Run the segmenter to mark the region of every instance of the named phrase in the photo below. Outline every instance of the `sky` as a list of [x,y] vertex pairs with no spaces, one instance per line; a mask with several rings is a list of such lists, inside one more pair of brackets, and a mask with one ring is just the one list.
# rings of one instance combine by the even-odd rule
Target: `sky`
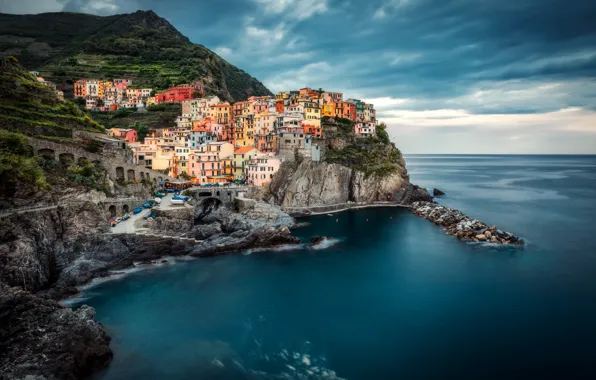
[[310,87],[343,92],[346,96],[374,103],[379,120],[387,124],[391,138],[404,153],[505,154],[596,154],[596,0],[167,0],[0,0],[0,13],[35,13],[67,11],[107,15],[151,9],[166,19],[194,42],[205,46],[260,80],[272,91]]

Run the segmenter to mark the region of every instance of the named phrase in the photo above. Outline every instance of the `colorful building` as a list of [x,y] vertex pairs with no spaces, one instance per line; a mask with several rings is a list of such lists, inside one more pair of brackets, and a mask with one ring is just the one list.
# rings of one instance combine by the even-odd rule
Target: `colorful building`
[[83,97],[83,98],[87,96],[87,80],[83,79],[79,79],[81,80],[76,81],[74,85],[74,97]]
[[263,187],[272,180],[273,176],[279,169],[281,162],[279,158],[272,154],[258,154],[252,159],[247,162],[247,181],[251,186]]
[[172,87],[162,93],[155,95],[156,103],[163,103],[184,102],[182,101],[193,99],[193,95],[195,91],[194,87],[190,85],[180,85],[178,86]]
[[113,137],[118,138],[123,141],[130,143],[132,143],[137,142],[138,138],[138,136],[137,131],[133,129],[117,128],[111,128],[109,131],[109,135]]

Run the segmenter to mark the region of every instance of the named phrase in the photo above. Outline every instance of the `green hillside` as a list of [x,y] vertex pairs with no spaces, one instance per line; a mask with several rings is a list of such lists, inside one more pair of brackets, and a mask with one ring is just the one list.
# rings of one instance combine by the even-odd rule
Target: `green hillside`
[[46,79],[54,82],[65,91],[67,98],[72,92],[72,85],[78,78],[93,78],[102,79],[125,78],[133,79],[133,85],[144,85],[161,90],[173,85],[200,80],[205,84],[207,92],[228,100],[241,100],[253,95],[270,95],[270,91],[260,82],[248,74],[227,62],[204,46],[192,43],[167,21],[151,11],[138,11],[132,14],[104,17],[73,13],[48,13],[36,15],[18,15],[0,14],[0,50],[4,55],[15,55],[25,67],[39,71]]
[[3,58],[0,62],[0,127],[5,130],[22,133],[31,136],[68,139],[72,137],[73,128],[95,132],[103,132],[105,127],[94,121],[74,104],[68,101],[58,101],[53,90],[37,81],[35,77],[22,68],[13,57]]

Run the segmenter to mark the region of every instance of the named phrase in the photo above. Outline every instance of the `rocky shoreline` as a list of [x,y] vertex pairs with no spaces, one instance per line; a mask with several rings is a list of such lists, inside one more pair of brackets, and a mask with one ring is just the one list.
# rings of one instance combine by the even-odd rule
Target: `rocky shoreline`
[[460,211],[440,205],[436,203],[427,201],[420,201],[412,203],[412,211],[415,215],[420,216],[440,226],[443,226],[446,231],[457,238],[477,242],[488,242],[494,244],[503,244],[524,245],[524,240],[508,232],[506,232],[467,216]]
[[18,288],[12,288],[0,283],[0,379],[7,380],[25,379],[40,380],[85,378],[93,373],[106,367],[112,359],[113,354],[109,346],[110,339],[102,325],[94,320],[94,309],[84,305],[75,311],[60,306],[54,301],[39,297]]

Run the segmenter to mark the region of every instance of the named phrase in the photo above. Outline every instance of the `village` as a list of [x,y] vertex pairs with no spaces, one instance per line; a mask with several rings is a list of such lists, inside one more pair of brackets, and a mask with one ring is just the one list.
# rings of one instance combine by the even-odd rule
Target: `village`
[[263,187],[270,182],[283,161],[295,159],[296,155],[317,162],[325,159],[325,138],[336,132],[334,128],[322,122],[327,118],[343,118],[353,121],[355,136],[364,138],[376,135],[377,120],[375,106],[357,99],[344,99],[343,93],[305,88],[294,91],[282,91],[273,96],[252,96],[245,100],[231,103],[222,100],[216,96],[206,96],[203,84],[199,81],[172,87],[160,94],[149,88],[135,88],[131,80],[117,79],[110,81],[90,79],[80,79],[74,83],[74,97],[85,99],[85,109],[103,112],[112,112],[122,108],[134,108],[138,110],[164,103],[180,103],[182,112],[175,120],[175,127],[152,129],[142,141],[134,128],[111,128],[107,132],[110,136],[122,140],[132,152],[135,164],[178,178],[191,185],[200,186],[221,185],[233,182]]

